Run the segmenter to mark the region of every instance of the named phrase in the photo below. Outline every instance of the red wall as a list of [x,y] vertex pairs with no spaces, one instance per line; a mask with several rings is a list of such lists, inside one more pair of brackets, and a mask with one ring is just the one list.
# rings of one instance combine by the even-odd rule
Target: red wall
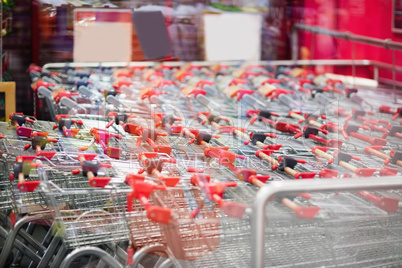
[[[392,0],[305,0],[305,6],[304,23],[310,25],[342,31],[348,31],[352,33],[383,39],[389,38],[398,42],[402,42],[402,34],[392,32]],[[345,40],[320,35],[316,35],[314,44],[315,48],[313,53],[313,58],[322,59],[351,59],[351,43]],[[392,64],[392,51],[381,48],[368,45],[355,44],[355,59],[368,59],[381,61],[387,63]],[[312,33],[302,33],[300,44],[305,46],[311,50]],[[367,68],[357,70],[358,75],[372,78],[372,69]],[[402,52],[395,51],[396,65],[402,66]],[[389,71],[380,71],[380,77],[392,79],[392,73]],[[351,74],[350,68],[335,68],[333,71]],[[402,75],[398,75],[397,80],[402,82]],[[326,71],[332,71],[327,69]]]

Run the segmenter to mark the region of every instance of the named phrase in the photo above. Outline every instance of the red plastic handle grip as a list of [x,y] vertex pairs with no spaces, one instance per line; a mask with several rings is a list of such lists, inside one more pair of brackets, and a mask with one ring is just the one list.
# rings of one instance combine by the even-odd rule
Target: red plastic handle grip
[[110,182],[111,178],[109,177],[94,177],[89,179],[89,184],[93,187],[99,187],[103,188]]
[[377,169],[369,168],[357,168],[355,172],[358,175],[364,177],[371,177]]
[[22,192],[31,192],[35,191],[35,189],[39,186],[40,182],[41,181],[23,181],[18,183],[17,188]]
[[294,177],[297,179],[311,179],[315,177],[316,173],[314,172],[300,172],[296,173]]

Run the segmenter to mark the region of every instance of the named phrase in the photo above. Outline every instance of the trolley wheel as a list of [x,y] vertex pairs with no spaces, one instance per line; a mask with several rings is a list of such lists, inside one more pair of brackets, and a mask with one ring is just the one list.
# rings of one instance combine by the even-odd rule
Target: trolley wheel
[[171,263],[167,254],[166,249],[163,245],[149,245],[151,246],[146,246],[137,251],[134,255],[133,260],[134,258],[134,263],[132,267],[138,268],[142,268],[155,267],[153,268],[162,267],[166,268],[169,267],[173,267],[173,265],[170,265],[166,266],[166,264]]

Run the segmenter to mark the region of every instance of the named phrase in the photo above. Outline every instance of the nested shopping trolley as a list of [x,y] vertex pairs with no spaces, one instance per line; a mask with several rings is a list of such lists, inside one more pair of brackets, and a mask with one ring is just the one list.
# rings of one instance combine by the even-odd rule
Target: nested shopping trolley
[[158,188],[148,195],[148,200],[144,201],[143,190],[135,190],[137,183],[133,183],[134,195],[127,198],[136,198],[139,200],[131,201],[126,218],[130,233],[131,246],[135,250],[133,264],[136,267],[142,267],[139,265],[157,265],[163,262],[167,265],[174,265],[180,267],[186,267],[194,261],[203,258],[220,247],[222,236],[222,217],[229,217],[224,215],[218,205],[206,197],[204,192],[198,187],[194,187],[188,180],[183,180],[179,184],[174,187]]
[[[350,190],[354,193],[368,190],[375,196],[387,195],[386,189],[400,189],[397,176],[380,180],[371,179],[335,180],[328,180],[324,182],[313,181],[285,182],[275,182],[269,187],[264,188],[257,196],[254,205],[254,216],[252,222],[252,263],[258,267],[268,266],[289,267],[296,265],[301,267],[316,266],[347,266],[351,267],[387,265],[391,267],[397,267],[401,257],[400,253],[400,233],[401,229],[400,222],[401,216],[398,206],[400,199],[396,204],[396,210],[389,212],[383,211],[371,202],[364,202],[344,190]],[[285,212],[277,213],[280,208],[277,204],[269,201],[274,196],[288,196],[301,191],[311,193],[312,197],[311,202],[321,206],[321,210],[314,219],[292,219]],[[322,194],[314,197],[318,191]]]
[[[18,220],[12,231],[8,234],[7,239],[0,258],[2,265],[15,247],[36,265],[53,266],[57,267],[69,251],[75,248],[91,245],[117,250],[117,243],[123,242],[128,239],[128,231],[123,217],[124,207],[117,206],[115,202],[125,198],[125,193],[130,190],[122,185],[121,189],[104,189],[100,190],[92,188],[88,183],[88,179],[79,181],[70,181],[70,184],[60,184],[55,178],[61,175],[54,172],[47,172],[42,166],[36,169],[38,182],[34,187],[28,187],[32,181],[19,182],[19,188],[23,192],[20,199],[24,200],[27,190],[40,198],[40,209],[30,210],[26,216]],[[35,248],[35,238],[25,234],[23,229],[24,223],[34,224],[39,223],[47,227],[44,244],[38,247],[40,243],[36,242],[37,253],[28,251],[24,248],[18,247],[21,238],[29,243],[33,243]],[[64,178],[74,180],[73,176],[69,176],[64,172]],[[21,189],[21,185],[28,186]],[[17,236],[22,237],[17,240]]]

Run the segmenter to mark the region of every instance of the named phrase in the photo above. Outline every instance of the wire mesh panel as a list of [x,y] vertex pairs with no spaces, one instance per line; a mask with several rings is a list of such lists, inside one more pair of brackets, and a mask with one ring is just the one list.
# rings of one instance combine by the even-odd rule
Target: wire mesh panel
[[[128,227],[130,236],[130,240],[134,249],[136,250],[148,245],[160,244],[164,244],[166,243],[162,236],[161,229],[158,223],[150,220],[147,216],[147,212],[143,206],[138,200],[134,200],[133,208],[133,212],[126,212],[125,218],[128,222]],[[152,199],[149,201],[152,202]]]
[[125,204],[125,194],[123,194],[109,190],[101,192],[97,192],[93,189],[83,188],[72,188],[65,191],[57,193],[56,191],[46,193],[47,202],[52,206],[49,207],[55,216],[53,220],[57,221],[65,243],[68,248],[73,248],[88,245],[98,245],[113,242],[123,241],[128,239],[128,231],[124,219],[125,206],[119,204]]
[[[379,214],[359,214],[353,216],[355,217],[337,217],[333,215],[328,219],[302,220],[298,222],[294,219],[290,220],[285,218],[282,220],[272,216],[267,220],[266,239],[267,243],[266,248],[268,248],[266,264],[281,267],[289,267],[294,265],[307,266],[320,266],[324,265],[329,267],[341,265],[353,266],[368,265],[377,265],[382,261],[388,259],[390,266],[394,262],[393,257],[400,258],[395,255],[395,250],[401,246],[399,239],[395,237],[400,232],[399,215],[391,216],[387,216]],[[384,225],[389,225],[391,230],[387,231],[382,229]]]
[[[192,193],[186,194],[186,189],[170,189],[163,191],[158,192],[155,201],[162,206],[171,208],[172,212],[172,217],[168,225],[161,224],[162,231],[169,250],[173,254],[173,258],[181,260],[193,260],[216,248],[219,244],[219,223],[218,210],[209,208],[203,204],[204,200],[201,194],[198,190],[190,190]],[[190,215],[192,210],[198,207],[199,209],[196,219],[191,219]]]
[[11,209],[13,204],[12,194],[11,189],[10,181],[8,180],[9,176],[8,170],[7,163],[0,161],[0,205],[1,211],[5,211]]
[[[399,137],[390,129],[399,122],[391,117],[399,117],[396,105],[392,116],[378,114],[381,105],[387,105],[388,93],[378,98],[378,103],[370,104],[377,93],[351,87],[322,75],[311,73],[307,68],[238,64],[179,63],[125,65],[122,68],[57,69],[53,84],[57,84],[55,88],[49,85],[53,110],[70,114],[58,114],[56,126],[53,123],[34,120],[19,115],[20,121],[9,125],[0,125],[1,132],[8,137],[0,140],[1,162],[7,171],[1,174],[0,187],[7,186],[20,213],[42,213],[51,211],[51,220],[57,222],[68,249],[90,245],[103,247],[111,242],[128,240],[127,265],[131,260],[145,267],[163,262],[153,257],[140,261],[137,259],[150,252],[165,259],[175,267],[249,267],[253,261],[251,248],[253,231],[250,221],[257,217],[252,208],[262,191],[259,189],[276,183],[297,183],[299,180],[319,181],[324,186],[336,179],[352,180],[354,176],[382,177],[401,173]],[[291,194],[277,194],[269,201],[263,216],[267,222],[264,235],[266,267],[343,267],[398,265],[402,262],[400,254],[400,191],[301,192]],[[57,138],[57,142],[48,142],[42,151],[56,153],[52,157],[43,157],[33,142],[33,138],[14,135],[19,124],[37,131],[49,132],[52,141]],[[190,37],[175,41],[187,46],[195,33],[185,33],[195,25],[188,17],[177,16],[171,26],[175,34]],[[8,176],[13,172],[17,161],[30,168],[29,172],[19,172],[18,179],[10,183]],[[41,182],[34,192],[19,191],[21,173],[27,183]],[[54,89],[63,86],[67,91],[60,94]],[[8,191],[1,191],[6,205]],[[31,158],[15,158],[20,155],[31,155]],[[37,173],[43,168],[45,176]]]

